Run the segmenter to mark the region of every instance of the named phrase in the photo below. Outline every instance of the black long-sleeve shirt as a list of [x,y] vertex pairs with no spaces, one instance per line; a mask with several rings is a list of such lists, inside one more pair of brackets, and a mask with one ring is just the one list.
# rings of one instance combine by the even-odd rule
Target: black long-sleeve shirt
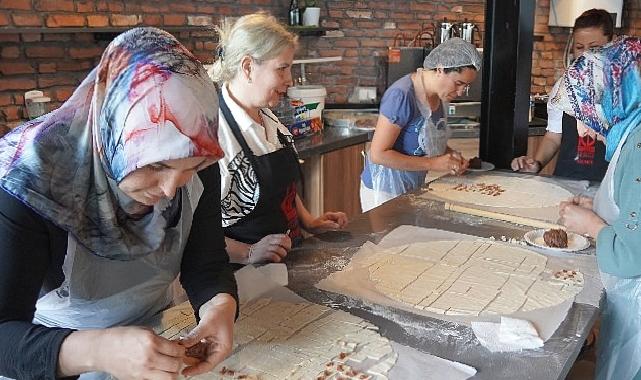
[[[16,379],[55,379],[61,342],[74,330],[62,328],[51,328],[33,324],[36,302],[39,297],[60,286],[64,278],[62,268],[67,249],[68,233],[42,217],[0,188],[0,375]],[[180,280],[195,311],[204,303],[219,293],[229,293],[237,298],[237,290],[232,268],[225,250],[224,236],[221,225],[220,196],[220,168],[215,164],[197,173],[204,185],[204,190],[194,214],[192,226],[182,259]]]

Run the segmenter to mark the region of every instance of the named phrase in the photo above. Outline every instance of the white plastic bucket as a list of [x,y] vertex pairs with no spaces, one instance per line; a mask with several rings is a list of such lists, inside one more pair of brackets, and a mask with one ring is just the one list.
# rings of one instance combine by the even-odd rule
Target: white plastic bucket
[[325,104],[325,99],[327,94],[326,89],[322,86],[306,85],[304,86],[297,86],[288,88],[287,93],[291,105],[295,110],[295,122],[292,126],[288,126],[294,136],[305,135],[318,132],[322,129],[323,125],[322,120],[322,114]]

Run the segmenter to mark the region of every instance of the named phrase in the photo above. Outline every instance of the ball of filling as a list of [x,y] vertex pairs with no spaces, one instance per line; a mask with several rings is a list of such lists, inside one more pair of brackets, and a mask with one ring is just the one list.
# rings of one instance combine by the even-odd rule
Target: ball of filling
[[557,248],[568,248],[568,237],[566,231],[562,229],[550,229],[545,232],[543,236],[544,241],[547,246]]

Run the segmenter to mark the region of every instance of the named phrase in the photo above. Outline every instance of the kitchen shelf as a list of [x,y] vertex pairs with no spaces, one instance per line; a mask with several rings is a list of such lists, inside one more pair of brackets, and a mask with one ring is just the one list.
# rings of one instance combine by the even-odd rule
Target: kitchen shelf
[[287,29],[292,32],[296,33],[301,36],[320,36],[325,35],[327,31],[333,31],[339,29],[336,27],[327,27],[305,26],[287,26]]

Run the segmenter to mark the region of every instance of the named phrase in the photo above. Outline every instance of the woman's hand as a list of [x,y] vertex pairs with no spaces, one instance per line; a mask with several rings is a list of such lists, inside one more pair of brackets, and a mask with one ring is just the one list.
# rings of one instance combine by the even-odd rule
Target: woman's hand
[[305,226],[305,229],[312,233],[319,233],[331,230],[343,229],[348,223],[347,215],[343,212],[325,212],[324,214],[314,219]]
[[430,158],[431,164],[429,170],[448,172],[454,175],[461,175],[468,169],[469,163],[461,154],[455,151],[450,152],[439,156]]
[[603,219],[602,219],[590,209],[570,202],[561,202],[559,214],[561,218],[561,222],[569,231],[584,235],[588,235],[596,239],[597,236],[600,230],[607,225]]
[[593,198],[579,195],[575,195],[575,196],[567,200],[560,203],[560,207],[562,207],[566,205],[575,205],[592,210],[593,208]]
[[230,294],[222,293],[217,295],[199,308],[200,322],[189,334],[180,340],[180,344],[187,348],[187,356],[185,362],[188,366],[181,372],[185,376],[193,376],[211,371],[217,365],[225,359],[232,352],[233,334],[233,327],[236,310],[236,301]]
[[185,357],[185,348],[176,341],[171,341],[155,334],[151,329],[140,327],[116,327],[100,330],[94,343],[95,351],[96,367],[100,371],[109,373],[120,380],[153,379],[177,379]]
[[540,172],[542,168],[540,162],[530,157],[526,156],[519,156],[521,157],[514,158],[511,163],[511,167],[513,171],[523,172],[530,173],[536,173]]
[[291,248],[292,244],[291,238],[286,234],[272,234],[264,237],[256,243],[250,246],[247,255],[247,263],[277,262],[281,262],[285,257]]

